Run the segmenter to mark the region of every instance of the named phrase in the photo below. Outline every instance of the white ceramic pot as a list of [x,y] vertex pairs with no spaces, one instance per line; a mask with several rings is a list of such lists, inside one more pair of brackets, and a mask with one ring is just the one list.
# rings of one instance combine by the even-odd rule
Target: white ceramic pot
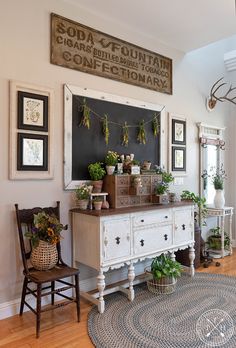
[[108,175],[113,175],[115,170],[115,166],[108,166],[107,164],[106,169]]
[[215,208],[221,209],[222,208],[226,205],[225,204],[224,191],[222,190],[216,190],[216,191],[214,199],[214,204]]

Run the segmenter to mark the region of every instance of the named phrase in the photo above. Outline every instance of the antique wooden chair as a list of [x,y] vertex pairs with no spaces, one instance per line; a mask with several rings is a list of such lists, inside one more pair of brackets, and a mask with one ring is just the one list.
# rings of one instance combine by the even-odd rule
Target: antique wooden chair
[[[24,304],[36,315],[36,337],[39,338],[41,313],[45,311],[66,305],[72,302],[76,302],[78,322],[80,320],[80,306],[79,283],[79,270],[75,268],[70,267],[64,263],[61,257],[61,247],[60,243],[57,243],[58,261],[55,267],[47,271],[40,271],[33,268],[32,266],[28,265],[31,252],[31,244],[24,236],[24,232],[31,229],[33,222],[34,214],[44,211],[48,214],[54,214],[60,220],[60,202],[57,203],[56,207],[52,207],[42,208],[38,207],[31,209],[26,209],[18,210],[18,204],[15,204],[17,222],[19,235],[21,252],[23,264],[23,269],[24,279],[21,300],[20,311],[20,315],[23,315]],[[41,301],[42,297],[51,295],[51,305],[41,309]],[[36,299],[36,309],[32,308],[30,304],[26,300],[26,295],[32,294]],[[67,300],[54,305],[55,294]],[[71,289],[75,289],[75,298],[61,292],[69,290]],[[74,276],[75,283],[63,279]],[[56,282],[64,285],[61,287],[55,287]],[[34,289],[30,284],[30,283],[34,283]],[[27,241],[29,245],[27,249]]]

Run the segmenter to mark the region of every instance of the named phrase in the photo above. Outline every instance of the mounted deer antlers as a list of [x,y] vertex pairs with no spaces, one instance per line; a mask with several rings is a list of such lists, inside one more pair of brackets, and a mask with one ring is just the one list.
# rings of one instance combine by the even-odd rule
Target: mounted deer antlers
[[217,102],[217,101],[222,102],[228,101],[231,102],[236,105],[236,96],[232,97],[230,97],[230,93],[234,90],[236,90],[236,87],[232,87],[232,85],[230,85],[230,87],[226,93],[222,96],[220,97],[216,96],[216,92],[223,86],[227,84],[226,82],[221,83],[217,86],[218,83],[223,80],[223,77],[222,77],[214,83],[212,87],[210,92],[210,96],[207,99],[207,107],[208,111],[212,111],[215,106]]

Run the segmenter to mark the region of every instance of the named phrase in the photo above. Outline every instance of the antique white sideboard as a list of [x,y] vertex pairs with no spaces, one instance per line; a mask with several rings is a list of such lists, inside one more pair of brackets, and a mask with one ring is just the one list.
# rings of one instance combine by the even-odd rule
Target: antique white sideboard
[[[194,276],[194,266],[193,264],[195,256],[194,247],[194,205],[184,202],[165,205],[154,205],[97,211],[72,209],[73,251],[73,260],[74,264],[77,262],[90,266],[98,271],[97,282],[98,293],[92,295],[85,292],[80,292],[82,296],[96,304],[100,313],[103,313],[105,309],[104,294],[110,293],[118,290],[126,293],[131,301],[134,299],[134,288],[133,288],[135,276],[134,263],[147,258],[152,258],[163,253],[170,252],[173,259],[175,258],[174,252],[180,249],[185,249],[189,247],[190,269],[190,274]],[[104,272],[124,266],[126,263],[128,266],[128,282],[126,286],[116,286],[105,290],[105,277]]]

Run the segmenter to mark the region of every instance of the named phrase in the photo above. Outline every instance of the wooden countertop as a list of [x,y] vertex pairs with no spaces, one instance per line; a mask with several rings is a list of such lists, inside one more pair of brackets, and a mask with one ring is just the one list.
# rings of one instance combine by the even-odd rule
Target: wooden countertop
[[186,201],[182,201],[180,202],[164,204],[154,204],[139,206],[122,208],[112,209],[103,209],[99,211],[86,209],[88,210],[83,210],[76,208],[71,209],[70,212],[74,213],[78,213],[87,215],[100,217],[105,216],[115,215],[122,214],[127,214],[137,212],[143,212],[147,211],[165,209],[182,207],[183,206],[190,206],[194,205],[193,202]]

